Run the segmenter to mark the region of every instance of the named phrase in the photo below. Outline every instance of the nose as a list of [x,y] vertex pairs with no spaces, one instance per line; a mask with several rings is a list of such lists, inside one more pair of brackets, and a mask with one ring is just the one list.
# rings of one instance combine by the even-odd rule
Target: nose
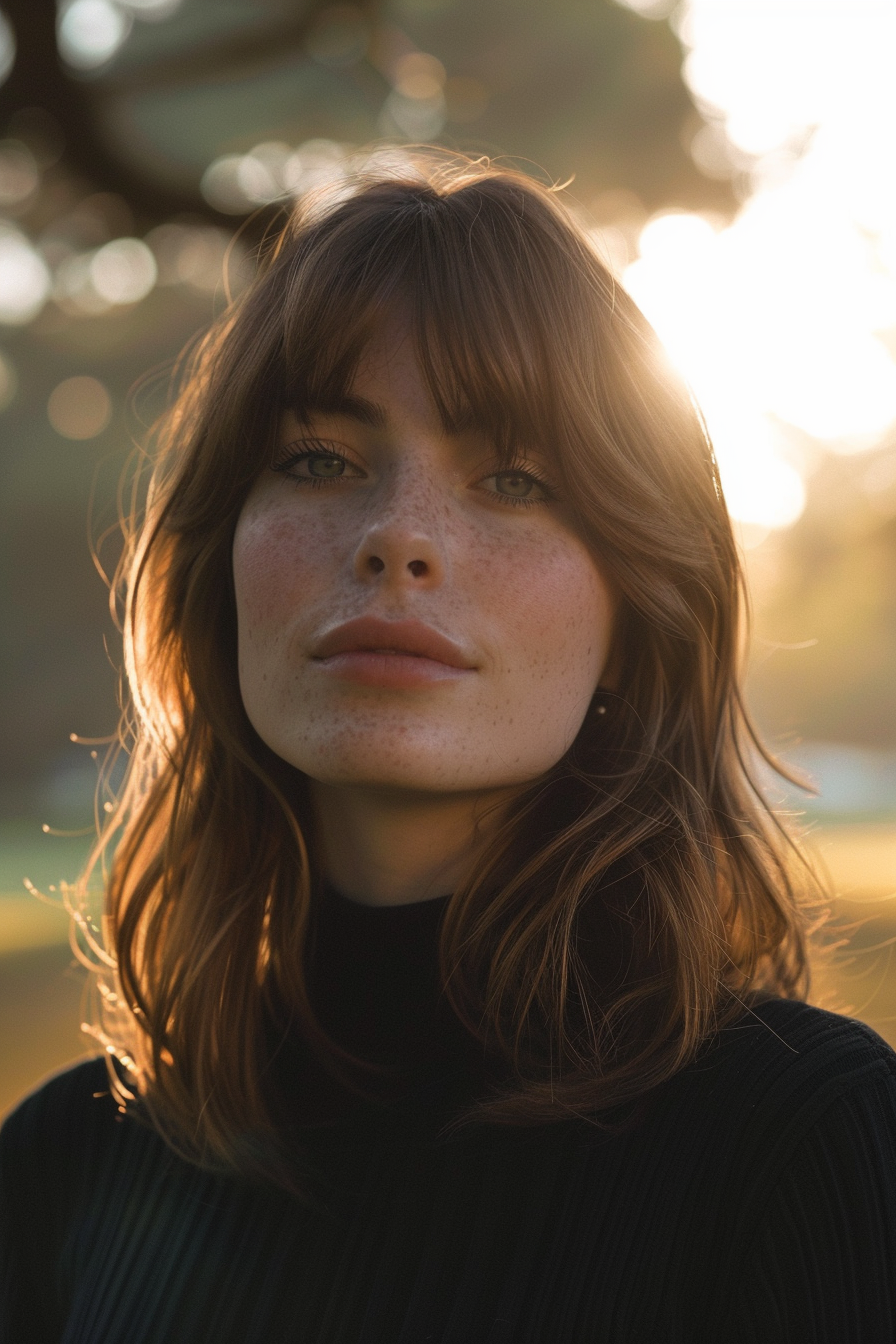
[[364,538],[355,555],[354,566],[356,576],[363,581],[381,577],[382,582],[399,586],[434,587],[443,581],[445,569],[443,559],[432,539],[418,529],[374,528]]
[[385,513],[381,511],[366,529],[354,557],[355,576],[363,582],[378,580],[381,584],[419,588],[434,588],[444,581],[446,569],[443,540],[435,516],[438,510],[435,500],[424,498],[429,492],[404,489],[394,494]]

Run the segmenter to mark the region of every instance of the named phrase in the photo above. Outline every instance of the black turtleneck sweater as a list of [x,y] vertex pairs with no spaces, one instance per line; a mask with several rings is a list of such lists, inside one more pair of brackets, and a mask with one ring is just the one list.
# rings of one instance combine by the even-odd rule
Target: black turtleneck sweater
[[0,1135],[2,1258],[0,1337],[4,1344],[507,1344],[893,1344],[896,1339],[896,1054],[867,1026],[799,1003],[771,1000],[722,1033],[713,1047],[654,1094],[633,1125],[612,1135],[579,1119],[519,1130],[485,1125],[444,1135],[445,1110],[483,1075],[480,1051],[438,995],[435,943],[444,900],[390,908],[366,908],[330,895],[314,960],[313,991],[321,1017],[338,1041],[387,1069],[371,1087],[378,1099],[354,1099],[316,1070],[293,1037],[278,1038],[272,1072],[286,1132],[312,1156],[327,1197],[314,1211],[286,1194],[201,1171],[181,1160],[150,1130],[117,1111],[109,1096],[102,1059],[75,1066],[45,1083],[12,1113]]

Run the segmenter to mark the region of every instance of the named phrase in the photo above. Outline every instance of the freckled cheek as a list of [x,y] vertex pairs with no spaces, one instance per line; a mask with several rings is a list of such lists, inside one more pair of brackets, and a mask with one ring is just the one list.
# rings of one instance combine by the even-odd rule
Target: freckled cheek
[[275,515],[250,518],[241,521],[235,537],[233,559],[238,615],[247,632],[253,631],[272,633],[283,629],[315,595],[337,562],[334,552],[334,530],[313,525],[300,527],[293,520]]
[[578,669],[598,672],[608,650],[611,632],[612,606],[608,589],[591,558],[576,547],[533,548],[492,564],[490,594],[498,600],[494,608],[495,629],[504,633],[501,641],[508,659],[517,668],[537,677],[547,674],[567,674]]

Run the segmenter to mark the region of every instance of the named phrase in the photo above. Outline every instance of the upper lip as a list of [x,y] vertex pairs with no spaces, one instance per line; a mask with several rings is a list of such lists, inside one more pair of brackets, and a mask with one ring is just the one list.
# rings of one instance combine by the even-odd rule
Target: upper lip
[[315,645],[311,657],[322,659],[348,652],[391,652],[423,657],[454,667],[465,669],[473,668],[476,664],[464,651],[460,645],[426,624],[415,620],[390,621],[368,616],[350,620],[328,631]]

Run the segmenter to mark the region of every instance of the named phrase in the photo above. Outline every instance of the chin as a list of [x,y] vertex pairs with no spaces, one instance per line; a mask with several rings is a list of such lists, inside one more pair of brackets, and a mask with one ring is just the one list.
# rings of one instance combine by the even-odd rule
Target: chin
[[394,792],[427,793],[473,792],[500,786],[506,780],[490,778],[485,772],[472,771],[459,762],[455,768],[443,760],[415,759],[397,760],[331,759],[307,762],[298,766],[308,777],[325,786]]
[[257,714],[253,726],[272,751],[310,779],[325,786],[433,793],[481,792],[529,784],[550,770],[570,744],[564,739],[531,737],[522,745],[516,733],[490,735],[469,723],[396,720],[341,716],[296,724],[293,732],[283,732],[283,722],[267,723]]
[[381,790],[387,792],[444,793],[485,791],[525,783],[539,772],[509,772],[505,769],[495,769],[496,757],[472,761],[465,741],[459,751],[457,740],[453,744],[453,750],[446,750],[433,744],[425,745],[393,739],[359,749],[361,744],[333,741],[321,745],[320,751],[293,750],[286,744],[268,743],[279,755],[309,778],[325,786]]

